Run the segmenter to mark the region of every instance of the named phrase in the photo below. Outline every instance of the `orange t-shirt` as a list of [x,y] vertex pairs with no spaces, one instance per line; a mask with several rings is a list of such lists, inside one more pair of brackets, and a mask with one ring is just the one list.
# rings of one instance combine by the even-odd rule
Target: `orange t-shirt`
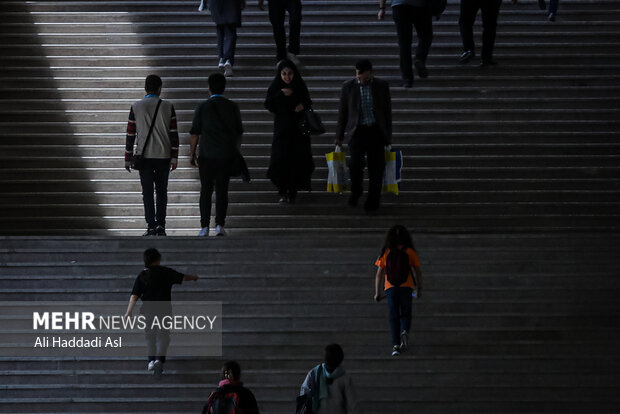
[[[406,251],[409,257],[409,262],[411,266],[416,267],[420,267],[420,260],[417,253],[411,248],[407,248]],[[375,264],[379,267],[385,269],[387,262],[387,258],[390,252],[387,248],[383,255],[379,258],[377,260]],[[410,274],[406,282],[399,286],[404,287],[409,287],[415,289],[413,280],[413,276],[414,275]],[[384,291],[395,286],[388,282],[386,274],[384,285]]]

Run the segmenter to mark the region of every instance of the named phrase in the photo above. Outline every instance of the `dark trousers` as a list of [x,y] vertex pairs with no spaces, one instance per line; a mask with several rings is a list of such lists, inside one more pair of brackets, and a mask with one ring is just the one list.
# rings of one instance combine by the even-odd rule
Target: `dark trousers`
[[199,171],[201,184],[200,201],[201,227],[209,227],[211,212],[211,203],[214,187],[216,194],[216,214],[215,221],[216,225],[224,226],[225,222],[228,204],[228,190],[230,178],[229,171],[231,160],[211,159],[201,157],[198,161],[199,163]]
[[396,25],[400,52],[400,67],[403,79],[409,80],[413,80],[412,55],[412,32],[414,26],[418,37],[418,43],[414,59],[425,62],[432,42],[433,35],[432,24],[432,15],[429,7],[418,7],[403,5],[392,6],[393,19]]
[[277,61],[285,59],[287,54],[286,41],[286,34],[284,24],[286,10],[289,14],[289,43],[288,52],[298,55],[300,51],[300,37],[302,14],[302,7],[301,0],[269,0],[268,4],[269,8],[269,18],[273,28],[274,37],[277,49]]
[[147,345],[149,362],[151,361],[158,360],[165,363],[167,351],[170,341],[170,334],[169,330],[156,327],[150,329],[151,321],[147,320],[147,327],[145,330],[145,334]]
[[389,309],[389,319],[391,332],[392,342],[393,345],[400,345],[401,342],[400,335],[402,331],[409,332],[411,327],[412,313],[412,297],[413,289],[406,287],[392,287],[386,291]]
[[[145,219],[149,228],[153,229],[159,225],[165,227],[167,200],[167,189],[170,170],[170,159],[145,159],[145,167],[139,171],[142,189],[143,201],[145,213]],[[156,193],[156,205],[154,198],[154,193]]]
[[368,210],[375,210],[379,208],[385,164],[385,157],[384,142],[381,136],[380,130],[375,126],[359,126],[349,143],[350,161],[351,190],[353,197],[359,197],[363,192],[363,180],[364,170],[367,159],[369,181],[368,192],[368,196],[364,207]]
[[559,2],[559,0],[550,0],[548,12],[551,13],[557,13],[558,6]]
[[501,4],[501,0],[461,0],[460,5],[460,12],[459,23],[464,51],[470,50],[475,51],[473,28],[478,10],[481,10],[482,15],[483,29],[482,39],[483,38],[481,57],[483,61],[488,61],[492,59],[493,55],[493,51],[496,35],[497,21]]
[[237,28],[236,24],[222,24],[216,26],[217,31],[218,53],[220,59],[229,60],[234,64],[234,57],[236,48],[237,36]]

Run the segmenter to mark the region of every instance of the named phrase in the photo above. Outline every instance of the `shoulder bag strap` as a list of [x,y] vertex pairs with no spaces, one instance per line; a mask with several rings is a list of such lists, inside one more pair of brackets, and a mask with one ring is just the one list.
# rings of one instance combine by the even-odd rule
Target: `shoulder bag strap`
[[142,148],[141,154],[142,156],[144,152],[152,134],[154,127],[159,108],[163,100],[159,99],[158,103],[155,110],[151,123],[148,134],[145,140],[144,144]]

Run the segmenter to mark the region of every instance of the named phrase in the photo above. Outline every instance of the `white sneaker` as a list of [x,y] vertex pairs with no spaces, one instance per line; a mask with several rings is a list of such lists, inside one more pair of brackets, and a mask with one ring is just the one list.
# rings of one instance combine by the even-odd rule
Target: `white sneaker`
[[198,235],[200,237],[204,237],[208,236],[209,232],[209,227],[203,227],[200,231]]
[[223,70],[225,67],[225,62],[223,58],[222,57],[219,61],[218,65],[218,69]]
[[154,359],[153,361],[149,361],[147,368],[148,371],[152,371],[154,370],[155,362],[156,362]]
[[232,63],[231,64],[230,60],[226,60],[225,64],[224,65],[224,76],[227,77],[231,77],[233,76]]
[[217,225],[215,229],[216,236],[225,236],[226,234],[226,233],[223,226]]

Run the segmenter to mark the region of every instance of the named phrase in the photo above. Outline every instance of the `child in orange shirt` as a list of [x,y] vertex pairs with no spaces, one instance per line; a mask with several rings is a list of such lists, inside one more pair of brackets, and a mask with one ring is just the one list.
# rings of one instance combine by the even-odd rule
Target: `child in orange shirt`
[[412,294],[416,291],[417,297],[421,297],[422,283],[422,276],[419,257],[415,250],[411,236],[407,229],[401,225],[396,225],[387,232],[385,243],[380,256],[375,263],[378,267],[375,283],[375,301],[380,302],[384,297],[380,295],[381,284],[387,297],[390,312],[389,316],[393,348],[391,356],[397,356],[407,348],[412,316]]

